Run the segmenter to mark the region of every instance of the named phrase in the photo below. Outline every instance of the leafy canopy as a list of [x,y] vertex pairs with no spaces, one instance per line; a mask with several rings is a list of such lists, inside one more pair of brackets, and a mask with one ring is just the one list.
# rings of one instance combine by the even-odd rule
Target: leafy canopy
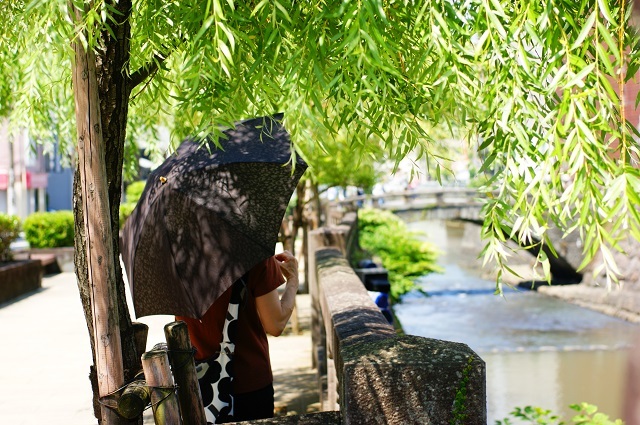
[[384,152],[379,146],[379,142],[374,136],[367,141],[368,145],[366,152],[356,141],[359,135],[354,135],[348,140],[343,133],[333,134],[325,130],[317,129],[321,131],[314,134],[314,140],[318,140],[322,143],[305,143],[300,146],[301,153],[307,160],[309,166],[313,172],[311,176],[313,182],[322,187],[341,187],[356,186],[370,193],[373,187],[382,176],[380,165],[384,160]]
[[[638,65],[637,33],[628,23],[631,2],[608,0],[395,0],[345,0],[341,2],[277,0],[246,1],[222,0],[133,1],[131,15],[131,57],[125,75],[148,69],[151,75],[132,92],[128,139],[152,141],[160,124],[172,129],[173,140],[201,133],[219,133],[219,127],[248,116],[282,112],[296,145],[331,143],[313,138],[321,127],[333,134],[341,133],[364,154],[381,145],[388,156],[398,161],[413,151],[419,156],[432,154],[434,143],[426,129],[441,125],[469,130],[468,143],[483,154],[482,172],[493,176],[485,190],[492,195],[485,208],[486,257],[503,264],[508,254],[503,245],[508,227],[524,241],[536,236],[544,242],[549,224],[581,233],[588,262],[600,250],[608,276],[615,278],[617,270],[611,253],[628,233],[640,240],[636,129],[627,121],[623,102],[624,83],[635,75]],[[110,0],[72,3],[85,8],[83,28],[70,23],[67,0],[0,1],[3,17],[0,29],[0,113],[9,117],[13,126],[29,126],[32,135],[45,142],[57,136],[69,146],[74,139],[70,77],[71,60],[70,41],[77,37],[91,48],[98,48],[99,34],[113,30],[115,11]]]

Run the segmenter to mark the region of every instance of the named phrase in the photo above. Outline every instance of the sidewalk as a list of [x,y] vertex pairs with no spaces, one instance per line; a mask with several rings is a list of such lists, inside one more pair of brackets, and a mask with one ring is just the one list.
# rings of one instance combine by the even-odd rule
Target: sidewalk
[[[76,283],[75,273],[62,273],[43,278],[42,289],[0,306],[0,424],[21,425],[35,425],[45,422],[50,425],[88,425],[97,423],[92,411],[92,394],[88,374],[92,362],[88,333]],[[306,413],[310,404],[318,401],[315,380],[315,370],[311,368],[311,340],[309,332],[310,308],[308,295],[297,296],[301,335],[293,335],[290,331],[278,338],[269,338],[273,368],[276,406],[285,406],[289,413]],[[173,316],[152,316],[138,319],[149,326],[147,349],[164,340],[164,325],[173,320]],[[148,418],[146,413],[144,424],[154,424]]]

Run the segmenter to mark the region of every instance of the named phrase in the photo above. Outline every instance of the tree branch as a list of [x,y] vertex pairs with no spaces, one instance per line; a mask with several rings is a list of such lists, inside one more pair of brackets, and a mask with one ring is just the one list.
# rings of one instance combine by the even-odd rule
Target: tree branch
[[143,66],[133,73],[131,75],[129,79],[130,90],[131,90],[140,84],[159,69],[161,65],[165,62],[168,56],[164,57],[159,54],[156,54],[152,61]]

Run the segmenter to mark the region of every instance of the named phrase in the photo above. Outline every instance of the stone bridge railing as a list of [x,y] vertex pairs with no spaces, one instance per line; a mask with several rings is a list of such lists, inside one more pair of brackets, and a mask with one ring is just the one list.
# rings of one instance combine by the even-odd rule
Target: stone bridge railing
[[486,424],[485,362],[465,344],[399,334],[386,320],[372,300],[348,261],[349,254],[357,248],[357,226],[355,213],[350,213],[337,225],[332,225],[312,231],[309,236],[309,287],[312,303],[312,340],[315,348],[314,363],[318,370],[318,382],[323,410],[339,410],[339,424]]
[[439,187],[388,193],[380,195],[361,195],[333,201],[327,204],[326,214],[327,222],[334,225],[338,223],[345,212],[354,211],[362,207],[373,207],[392,211],[397,214],[406,216],[417,215],[417,219],[452,219],[456,218],[473,219],[479,219],[482,204],[481,200],[483,196],[475,188],[459,187]]

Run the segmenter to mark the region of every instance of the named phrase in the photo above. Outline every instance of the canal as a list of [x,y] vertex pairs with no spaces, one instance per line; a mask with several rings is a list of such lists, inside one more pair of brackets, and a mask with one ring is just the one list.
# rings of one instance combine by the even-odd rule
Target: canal
[[[590,402],[612,418],[621,418],[623,390],[628,349],[638,329],[636,325],[532,291],[506,288],[503,297],[494,295],[495,281],[489,267],[482,267],[482,260],[477,258],[482,249],[479,226],[467,223],[448,224],[433,220],[409,223],[409,227],[423,234],[424,239],[436,245],[441,251],[438,263],[446,270],[441,274],[431,274],[419,280],[419,286],[430,295],[408,294],[395,307],[395,312],[407,334],[466,343],[486,361],[488,424],[504,418],[516,407],[537,406],[562,414],[568,421],[571,417],[570,403]],[[530,268],[528,256],[517,256],[512,266],[523,270]]]

